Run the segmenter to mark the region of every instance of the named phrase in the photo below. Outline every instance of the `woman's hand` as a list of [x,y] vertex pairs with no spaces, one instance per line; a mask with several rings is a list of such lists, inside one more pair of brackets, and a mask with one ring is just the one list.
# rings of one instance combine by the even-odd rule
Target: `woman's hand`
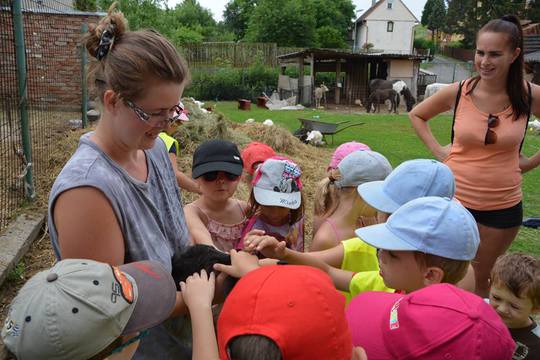
[[452,144],[449,144],[445,146],[441,146],[438,150],[434,152],[434,156],[441,162],[442,162],[447,158],[450,153]]
[[215,274],[212,272],[209,277],[204,269],[199,273],[201,274],[195,273],[187,278],[185,282],[180,282],[181,291],[185,303],[191,312],[195,307],[201,307],[210,308],[212,305],[212,301],[214,296],[215,284]]

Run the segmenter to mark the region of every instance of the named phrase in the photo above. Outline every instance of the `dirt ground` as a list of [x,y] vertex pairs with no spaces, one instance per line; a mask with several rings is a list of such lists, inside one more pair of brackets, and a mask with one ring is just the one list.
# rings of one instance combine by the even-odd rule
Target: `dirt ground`
[[[316,182],[325,176],[326,168],[332,153],[332,149],[318,148],[301,143],[286,130],[281,128],[271,128],[261,125],[240,125],[226,122],[228,137],[233,140],[237,139],[240,147],[250,140],[266,142],[274,148],[280,154],[288,157],[297,162],[302,170],[303,191],[306,202],[306,241],[308,245],[311,239],[313,200]],[[3,324],[10,302],[24,283],[36,273],[53,265],[55,261],[46,227],[39,239],[35,242],[14,271],[10,275],[0,288],[0,324]],[[57,175],[65,163],[76,149],[79,137],[86,131],[78,130],[59,134],[55,140],[57,144],[48,164],[48,176],[38,185],[43,189],[50,189]],[[191,139],[187,141],[182,141],[182,155],[178,160],[179,168],[190,175],[192,154],[197,145],[200,141],[194,136],[187,134]],[[39,195],[38,201],[22,211],[46,212],[48,192]],[[249,196],[247,184],[241,181],[235,196],[246,201]],[[188,203],[196,199],[193,194],[183,192],[183,203]],[[176,138],[183,140],[181,132]]]

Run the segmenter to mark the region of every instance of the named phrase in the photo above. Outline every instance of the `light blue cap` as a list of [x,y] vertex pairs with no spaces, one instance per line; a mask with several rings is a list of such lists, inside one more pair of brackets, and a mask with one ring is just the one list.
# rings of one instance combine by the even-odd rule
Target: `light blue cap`
[[425,197],[413,200],[402,206],[389,217],[387,223],[360,228],[355,231],[356,235],[368,244],[380,249],[400,251],[417,251],[456,260],[472,260],[476,255],[480,240],[477,224],[471,213],[457,201],[439,197]]
[[403,162],[383,181],[376,181],[362,184],[358,186],[358,192],[365,202],[379,211],[390,213],[396,211],[399,207],[412,200],[420,197],[433,196],[453,198],[455,191],[455,182],[453,174],[448,166],[435,160],[429,159],[417,159]]

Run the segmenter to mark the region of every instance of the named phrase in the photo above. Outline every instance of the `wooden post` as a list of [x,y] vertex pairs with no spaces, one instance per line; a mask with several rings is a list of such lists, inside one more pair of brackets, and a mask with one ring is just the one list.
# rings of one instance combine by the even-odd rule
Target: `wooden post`
[[314,101],[315,78],[315,70],[314,66],[315,58],[314,60],[314,55],[312,52],[311,56],[310,65],[310,75],[311,79],[310,94],[310,105],[313,105]]
[[[340,98],[341,88],[337,85],[340,83],[341,63],[341,59],[337,59],[336,66],[336,79],[335,98],[335,104],[338,105],[340,104]],[[343,84],[340,85],[343,86]]]
[[299,59],[299,67],[298,74],[299,72],[298,83],[297,100],[297,104],[301,104],[303,102],[304,86],[304,56],[302,55]]

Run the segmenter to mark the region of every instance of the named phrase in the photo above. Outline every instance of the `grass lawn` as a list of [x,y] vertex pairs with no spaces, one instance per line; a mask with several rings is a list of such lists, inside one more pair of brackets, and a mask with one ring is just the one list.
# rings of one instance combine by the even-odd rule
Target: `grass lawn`
[[[293,131],[299,128],[298,118],[310,118],[318,114],[321,121],[336,122],[347,120],[351,122],[363,122],[364,125],[347,129],[334,136],[334,144],[326,145],[333,148],[345,142],[354,140],[368,144],[374,150],[380,152],[386,156],[394,167],[406,160],[418,158],[434,158],[415,134],[407,115],[370,114],[344,113],[308,109],[301,111],[271,111],[257,108],[253,106],[251,111],[238,111],[236,102],[218,102],[216,110],[222,112],[231,120],[237,122],[243,122],[249,118],[254,118],[258,123],[270,118],[276,124]],[[536,169],[524,175],[523,188],[525,217],[540,217],[540,169]],[[517,239],[513,244],[511,250],[516,251],[522,251],[540,256],[540,230],[522,228]],[[430,122],[433,133],[441,143],[448,143],[450,138],[451,123],[452,119],[451,115],[442,115],[437,117]],[[523,149],[525,155],[531,155],[540,148],[540,136],[527,135]],[[207,102],[207,106],[214,103]]]

